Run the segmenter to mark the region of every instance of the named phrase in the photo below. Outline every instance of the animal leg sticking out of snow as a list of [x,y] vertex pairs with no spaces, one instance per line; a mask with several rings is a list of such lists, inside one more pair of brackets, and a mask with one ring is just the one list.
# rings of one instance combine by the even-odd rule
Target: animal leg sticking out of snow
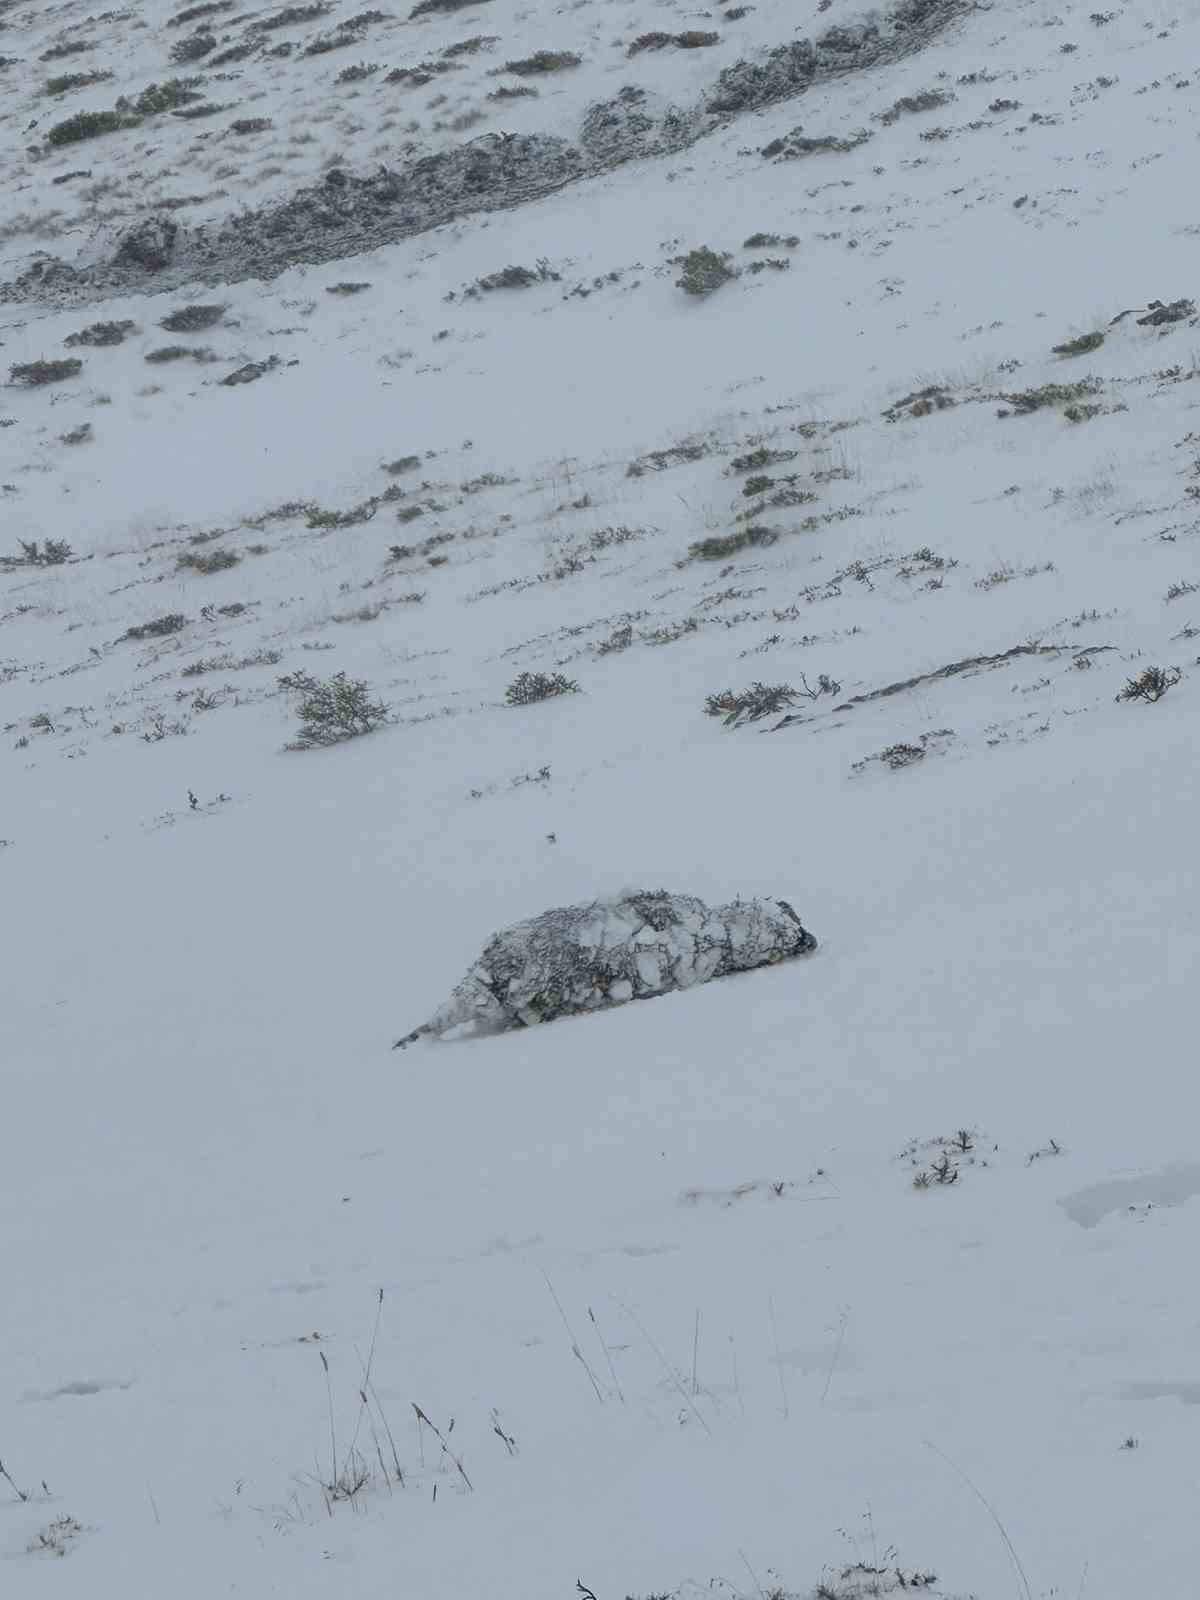
[[753,899],[711,908],[697,898],[655,890],[626,892],[610,900],[553,909],[494,935],[473,967],[432,1017],[394,1046],[404,1047],[426,1034],[441,1038],[455,1031],[497,1032],[688,988],[728,974],[765,966],[815,950],[817,942],[785,900]]

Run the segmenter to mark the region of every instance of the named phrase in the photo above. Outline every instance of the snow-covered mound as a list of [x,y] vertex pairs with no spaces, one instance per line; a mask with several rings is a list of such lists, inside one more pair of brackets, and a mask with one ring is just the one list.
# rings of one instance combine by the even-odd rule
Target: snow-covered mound
[[695,897],[656,891],[627,891],[615,898],[550,910],[498,933],[488,942],[480,958],[429,1021],[396,1044],[401,1048],[427,1033],[439,1037],[455,1030],[501,1031],[691,987],[711,979],[764,966],[815,950],[816,942],[787,901],[757,899],[711,908]]

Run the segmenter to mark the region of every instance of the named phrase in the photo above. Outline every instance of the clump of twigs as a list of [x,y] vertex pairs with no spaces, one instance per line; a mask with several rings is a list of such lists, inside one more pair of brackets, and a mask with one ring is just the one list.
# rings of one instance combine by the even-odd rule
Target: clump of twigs
[[778,714],[795,704],[799,690],[788,684],[769,685],[756,681],[742,691],[726,690],[707,696],[704,707],[706,715],[722,718],[725,726],[735,727],[744,722],[758,721],[765,717]]
[[1154,665],[1147,667],[1135,677],[1128,679],[1125,686],[1115,698],[1120,702],[1143,701],[1149,703],[1157,702],[1173,687],[1181,681],[1182,673],[1178,668],[1167,669]]

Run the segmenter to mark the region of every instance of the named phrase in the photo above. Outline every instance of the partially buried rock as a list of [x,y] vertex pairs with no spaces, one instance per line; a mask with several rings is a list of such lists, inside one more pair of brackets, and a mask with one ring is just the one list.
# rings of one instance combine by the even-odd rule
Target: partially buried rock
[[222,386],[239,386],[256,381],[267,373],[275,369],[280,363],[278,356],[272,356],[263,361],[246,363],[219,381]]
[[174,254],[179,234],[179,225],[170,218],[148,217],[122,234],[116,252],[116,262],[137,265],[149,271],[160,271],[169,264]]
[[440,1037],[459,1032],[494,1033],[685,989],[724,975],[770,965],[814,951],[818,943],[786,901],[774,899],[739,900],[712,909],[695,897],[654,890],[625,892],[615,898],[551,910],[492,936],[476,963],[430,1020],[397,1042],[395,1048],[405,1047],[425,1035]]

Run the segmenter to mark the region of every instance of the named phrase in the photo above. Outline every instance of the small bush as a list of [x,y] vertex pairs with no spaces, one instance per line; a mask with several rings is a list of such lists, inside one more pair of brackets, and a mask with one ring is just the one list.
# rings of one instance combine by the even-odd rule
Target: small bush
[[183,64],[199,60],[213,52],[216,48],[218,40],[214,34],[201,30],[187,38],[176,41],[169,51],[169,58],[173,64]]
[[211,349],[204,347],[190,347],[182,345],[170,345],[145,353],[144,360],[150,364],[163,364],[183,359],[191,359],[201,363],[211,363],[220,359]]
[[83,362],[76,357],[52,360],[40,360],[28,363],[20,363],[10,366],[10,384],[26,387],[37,387],[64,381],[79,376],[83,368]]
[[447,59],[454,59],[460,56],[475,54],[484,49],[489,49],[495,44],[499,42],[499,36],[481,35],[476,35],[447,46],[442,52],[442,56]]
[[1157,702],[1172,688],[1181,681],[1182,673],[1178,668],[1166,669],[1156,665],[1146,667],[1140,674],[1128,680],[1116,699],[1121,702],[1143,701],[1149,703]]
[[187,625],[187,619],[183,614],[170,613],[142,624],[131,627],[121,636],[121,640],[131,640],[138,641],[150,638],[167,637],[182,630]]
[[896,402],[882,414],[888,422],[894,422],[903,417],[920,418],[955,406],[958,401],[940,385],[929,385],[919,390],[909,394]]
[[23,566],[48,567],[64,564],[73,557],[74,552],[69,543],[63,540],[48,540],[41,544],[37,541],[19,540],[21,555],[16,557],[0,558],[0,565],[10,569]]
[[26,1548],[29,1554],[49,1554],[62,1559],[85,1531],[83,1525],[74,1517],[64,1515],[57,1518],[36,1534]]
[[502,69],[495,69],[519,76],[529,76],[547,74],[563,70],[573,69],[581,64],[582,58],[575,52],[539,50],[529,57],[507,61]]
[[137,324],[129,319],[119,321],[97,322],[67,337],[63,343],[68,347],[110,347],[122,344],[126,337],[138,331]]
[[782,247],[792,249],[799,245],[800,241],[798,236],[782,236],[777,234],[765,232],[754,233],[743,241],[743,249],[778,248]]
[[57,97],[74,90],[95,85],[113,79],[112,71],[96,70],[84,73],[65,74],[48,79],[43,85],[41,93],[46,96]]
[[465,293],[472,298],[480,292],[491,292],[499,290],[523,288],[550,281],[559,282],[562,276],[551,269],[547,260],[540,260],[534,268],[512,265],[478,279]]
[[749,452],[733,458],[728,466],[731,474],[740,474],[787,462],[795,458],[798,452],[790,449],[781,450],[760,446]]
[[129,118],[111,110],[101,111],[81,112],[51,127],[46,134],[47,143],[55,147],[83,141],[125,128],[131,125]]
[[1052,348],[1052,353],[1067,358],[1087,354],[1101,347],[1105,340],[1105,332],[1095,331],[1078,336]]
[[379,63],[360,62],[343,68],[336,76],[335,81],[339,85],[363,81],[371,77],[380,70]]
[[151,714],[147,720],[147,724],[140,736],[144,743],[152,743],[161,742],[170,737],[186,736],[189,730],[186,722],[179,720],[170,720],[161,712]]
[[[180,120],[199,120],[214,116],[233,108],[231,103],[211,102],[205,101],[183,108],[172,113],[174,117]],[[193,202],[180,196],[180,198],[160,202],[163,206],[174,209]]]
[[766,492],[773,487],[776,481],[767,475],[754,474],[748,477],[742,487],[742,493],[744,497],[754,497]]
[[871,139],[871,134],[864,130],[847,139],[834,136],[806,137],[798,129],[785,136],[772,141],[759,152],[762,157],[769,159],[798,159],[812,155],[838,153],[849,153]]
[[343,511],[327,510],[315,505],[307,508],[306,527],[310,529],[337,530],[360,525],[369,521],[375,516],[381,502],[378,497],[371,497],[366,500]]
[[414,454],[401,457],[383,465],[382,470],[393,476],[403,474],[417,469],[421,464],[421,459],[419,455]]
[[167,27],[178,27],[205,17],[234,9],[236,0],[202,0],[202,2],[185,8],[167,21]]
[[282,659],[282,654],[279,650],[261,649],[239,660],[230,656],[203,658],[190,663],[182,669],[181,676],[185,678],[197,677],[215,671],[243,670],[254,666],[277,665]]
[[500,101],[538,96],[538,91],[532,85],[501,85],[487,95],[488,100]]
[[1097,393],[1101,388],[1100,380],[1091,377],[1072,384],[1049,383],[1039,387],[1013,393],[1005,393],[1000,397],[1019,415],[1028,415],[1044,408],[1070,405],[1085,396]]
[[588,536],[587,543],[591,549],[598,551],[642,539],[645,535],[645,530],[621,524],[594,529]]
[[94,438],[94,430],[92,424],[88,422],[84,422],[76,427],[60,435],[60,442],[69,447],[91,442]]
[[206,66],[211,69],[220,67],[247,59],[262,47],[258,38],[251,38],[217,52],[208,58]]
[[735,533],[724,536],[710,536],[689,546],[689,558],[703,560],[723,560],[747,548],[771,546],[779,537],[778,531],[762,525],[751,525]]
[[370,289],[372,284],[366,281],[344,281],[326,286],[325,293],[345,297],[353,296]]
[[891,770],[896,771],[917,763],[925,758],[926,752],[922,746],[899,742],[879,752],[877,758]]
[[192,304],[180,308],[170,313],[160,321],[159,326],[168,332],[198,332],[213,326],[221,321],[227,309],[227,305],[207,304]]
[[203,80],[199,77],[170,79],[161,84],[152,83],[131,102],[118,100],[118,111],[128,107],[136,117],[148,117],[158,115],[192,103],[203,98],[198,89]]
[[674,36],[663,30],[653,30],[639,36],[628,46],[627,55],[631,57],[646,51],[663,49],[669,46],[673,41]]
[[188,569],[203,575],[211,575],[237,566],[243,558],[236,552],[225,548],[205,553],[187,551],[180,554],[177,559],[177,564],[180,569]]
[[422,16],[432,14],[450,14],[475,4],[487,3],[487,0],[420,0],[410,13],[410,20],[414,20]]
[[706,297],[737,276],[730,264],[728,254],[719,254],[706,246],[693,249],[672,263],[682,268],[682,274],[675,285],[687,294],[698,297]]
[[229,130],[234,136],[243,137],[270,130],[273,125],[272,121],[269,117],[238,118],[230,124]]
[[351,21],[337,24],[329,33],[319,35],[308,43],[302,52],[305,57],[312,57],[350,46],[361,41],[362,29]]
[[370,733],[386,723],[388,716],[385,704],[371,699],[369,687],[363,680],[349,680],[343,671],[322,682],[303,671],[279,678],[281,687],[301,695],[298,713],[302,724],[298,738],[290,748],[301,749],[332,745]]
[[66,58],[89,50],[94,47],[90,41],[78,40],[64,42],[54,45],[40,54],[38,59],[43,62]]
[[798,691],[789,684],[770,685],[756,682],[741,692],[726,690],[707,697],[704,706],[705,715],[722,718],[726,726],[736,726],[743,722],[757,721],[767,716],[780,714],[796,703]]
[[955,97],[951,92],[939,89],[930,89],[911,96],[903,96],[896,100],[892,107],[878,116],[878,120],[885,125],[891,126],[903,115],[918,113],[942,107],[952,102]]
[[327,0],[313,0],[313,3],[288,5],[272,16],[252,22],[249,27],[256,32],[273,31],[317,20],[327,14],[332,8]]
[[[784,486],[775,490],[768,498],[740,513],[734,518],[735,522],[747,521],[770,509],[788,509],[816,502],[817,496],[814,490],[796,487],[794,482],[795,474],[783,482]],[[827,518],[855,515],[859,513],[843,507],[840,512],[826,513]],[[811,517],[805,523],[812,523]]]
[[579,684],[560,673],[546,673],[522,671],[506,689],[505,700],[508,706],[522,706],[539,702],[559,696],[579,692]]
[[628,46],[627,55],[631,57],[648,50],[660,50],[671,46],[684,49],[712,47],[719,43],[718,33],[692,30],[674,34],[656,30],[639,36]]

